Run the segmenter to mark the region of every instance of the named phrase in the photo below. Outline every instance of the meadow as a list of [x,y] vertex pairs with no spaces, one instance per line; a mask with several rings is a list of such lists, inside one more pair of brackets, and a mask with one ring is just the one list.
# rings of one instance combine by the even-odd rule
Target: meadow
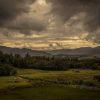
[[15,76],[0,77],[0,100],[37,100],[100,100],[100,92],[99,87],[100,89],[100,82],[94,78],[96,77],[94,76],[100,76],[100,71],[98,70],[80,70],[72,69],[65,71],[47,71],[28,69],[18,69],[18,74]]

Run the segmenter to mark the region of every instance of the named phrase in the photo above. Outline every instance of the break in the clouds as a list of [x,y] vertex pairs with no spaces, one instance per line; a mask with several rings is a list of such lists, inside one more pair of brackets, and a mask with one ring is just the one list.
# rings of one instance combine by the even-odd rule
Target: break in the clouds
[[[92,47],[100,45],[100,12],[100,0],[0,0],[0,44],[3,45],[13,47],[22,47],[33,48],[33,49],[38,46],[41,48],[45,49],[54,48],[52,49],[61,48],[73,48],[84,47],[88,46]],[[12,38],[13,42],[11,40]]]

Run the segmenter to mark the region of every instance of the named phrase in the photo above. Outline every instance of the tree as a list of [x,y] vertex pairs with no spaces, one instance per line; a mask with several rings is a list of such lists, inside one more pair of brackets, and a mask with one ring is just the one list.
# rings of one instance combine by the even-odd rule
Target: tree
[[9,76],[16,75],[17,74],[17,70],[15,68],[8,65],[3,65],[5,64],[1,65],[0,66],[0,76]]

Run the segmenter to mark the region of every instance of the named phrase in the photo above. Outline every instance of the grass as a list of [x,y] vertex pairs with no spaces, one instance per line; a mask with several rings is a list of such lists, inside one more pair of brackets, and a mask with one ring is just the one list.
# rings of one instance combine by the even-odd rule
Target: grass
[[73,88],[69,86],[72,85],[80,85],[80,80],[81,82],[82,80],[82,84],[81,85],[83,85],[83,82],[88,88],[88,86],[93,87],[100,88],[100,82],[99,82],[93,78],[97,75],[100,76],[100,71],[98,70],[80,70],[77,72],[78,71],[71,69],[73,70],[63,71],[45,71],[29,69],[18,69],[18,74],[17,76],[1,77],[0,78],[0,100],[100,100],[100,91],[96,90],[92,90],[84,87],[84,88],[79,87]]
[[66,87],[57,87],[52,86],[50,87],[46,87],[30,88],[20,88],[12,90],[7,93],[6,91],[6,93],[2,93],[2,95],[0,95],[0,100],[100,100],[100,95],[99,95],[100,93],[98,91],[94,91],[90,90],[92,91],[85,89],[73,88],[69,87],[65,88]]
[[[49,79],[47,80],[51,81],[49,80],[54,81],[57,79],[60,80],[65,80],[69,81],[73,82],[71,81],[76,81],[80,80],[87,81],[95,83],[96,86],[100,87],[100,82],[98,82],[92,78],[97,75],[99,75],[100,77],[100,71],[98,70],[81,70],[78,72],[74,71],[76,70],[61,71],[43,71],[39,70],[27,69],[19,69],[18,71],[18,75],[16,76],[4,77],[0,77],[0,89],[1,89],[9,87],[13,87],[11,86],[16,87],[30,85],[31,85],[30,81],[29,81],[30,79],[33,80],[35,79],[35,81],[38,80],[42,80],[40,79],[45,80]],[[22,77],[24,78],[21,78]]]
[[75,70],[61,71],[45,71],[37,70],[27,69],[23,69],[25,70],[20,70],[18,71],[18,75],[26,76],[29,77],[27,76],[34,78],[40,78],[40,77],[44,78],[48,77],[49,78],[61,77],[69,79],[83,79],[88,80],[89,79],[93,79],[93,76],[98,75],[100,75],[100,71],[98,70],[80,70],[79,72],[73,71]]
[[25,70],[20,70],[19,73],[19,75],[26,79],[33,80],[35,79],[35,81],[32,82],[36,82],[36,80],[39,80],[37,81],[42,80],[42,84],[44,80],[44,84],[45,83],[48,81],[59,83],[59,82],[64,81],[66,84],[66,82],[70,82],[70,83],[75,85],[76,84],[78,83],[79,84],[81,80],[84,84],[88,85],[91,84],[91,85],[93,84],[95,86],[100,88],[100,82],[99,82],[93,78],[95,77],[93,76],[97,76],[96,75],[100,76],[100,71],[98,70],[79,70],[79,72],[78,72],[75,70],[61,71],[47,71],[35,70],[27,69],[29,70],[23,69]]

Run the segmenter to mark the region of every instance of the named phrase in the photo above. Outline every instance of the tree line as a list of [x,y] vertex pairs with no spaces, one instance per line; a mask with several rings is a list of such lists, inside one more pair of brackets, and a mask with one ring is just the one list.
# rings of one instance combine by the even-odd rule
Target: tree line
[[69,56],[63,57],[51,56],[53,57],[41,56],[42,57],[36,56],[32,56],[27,53],[24,57],[18,54],[12,55],[14,54],[4,54],[4,53],[0,51],[0,67],[6,66],[10,67],[9,66],[17,68],[25,68],[27,69],[31,68],[35,69],[48,70],[60,70],[75,69],[98,69],[99,71],[100,67],[100,59],[95,57],[92,59],[79,59],[82,57],[73,57]]

